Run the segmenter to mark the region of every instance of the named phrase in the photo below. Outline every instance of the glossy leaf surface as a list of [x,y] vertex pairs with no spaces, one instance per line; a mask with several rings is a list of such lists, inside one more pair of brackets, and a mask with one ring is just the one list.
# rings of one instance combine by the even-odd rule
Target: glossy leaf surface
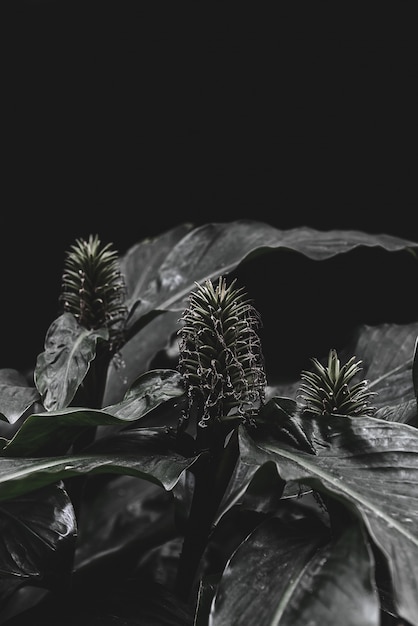
[[220,626],[256,624],[260,626],[305,626],[310,623],[325,626],[379,626],[379,601],[373,583],[373,558],[364,534],[358,526],[350,527],[338,540],[324,543],[325,539],[321,534],[297,533],[297,525],[291,533],[274,516],[260,525],[240,546],[227,564],[213,602],[208,626]]
[[32,458],[0,458],[0,501],[18,496],[66,478],[88,474],[122,474],[141,477],[169,490],[174,487],[183,471],[193,465],[197,457],[186,458],[173,451],[173,436],[164,428],[158,429],[138,429],[119,434],[113,438],[100,440],[90,448],[91,453],[54,457]]
[[28,417],[19,430],[2,451],[2,456],[34,456],[58,454],[63,454],[68,448],[78,434],[86,428],[106,425],[120,426],[127,422],[139,420],[161,404],[176,397],[181,397],[184,393],[179,374],[173,370],[153,370],[142,375],[127,393],[124,399],[121,403],[110,406],[102,410],[96,409],[71,408],[34,414]]
[[67,407],[73,399],[90,366],[91,361],[96,357],[96,344],[99,339],[106,340],[108,336],[108,329],[89,330],[80,326],[74,316],[69,313],[64,313],[52,323],[48,330],[45,340],[45,350],[38,357],[35,370],[35,384],[41,395],[46,410],[57,410]]
[[[55,571],[55,576],[60,570],[60,546],[68,542],[72,542],[74,548],[77,529],[74,511],[69,498],[61,482],[13,499],[0,503],[0,523],[2,540],[0,544],[0,571],[2,575],[42,580],[48,584],[47,579],[52,577],[51,571]],[[49,572],[44,569],[53,565],[53,569]],[[68,564],[64,558],[61,565]],[[53,553],[57,553],[55,560]]]
[[359,246],[380,247],[390,251],[397,251],[418,245],[414,242],[383,234],[369,234],[358,231],[320,231],[307,227],[281,230],[262,222],[251,220],[239,220],[225,223],[210,223],[193,229],[180,237],[181,230],[165,233],[160,239],[140,243],[129,250],[121,260],[121,270],[128,286],[129,329],[138,324],[139,320],[154,311],[181,310],[185,307],[188,295],[195,285],[209,278],[213,279],[234,269],[248,256],[282,248],[298,252],[313,260],[324,260],[338,254],[345,253]]
[[240,433],[241,461],[247,470],[248,482],[260,464],[270,461],[275,463],[280,477],[287,482],[301,482],[342,502],[362,519],[372,539],[387,558],[394,589],[394,601],[400,615],[413,624],[417,624],[418,604],[418,429],[408,425],[388,422],[374,418],[345,418],[324,416],[307,420],[306,427],[310,432],[310,438],[316,450],[316,454],[310,454],[266,437],[255,442],[242,429]]

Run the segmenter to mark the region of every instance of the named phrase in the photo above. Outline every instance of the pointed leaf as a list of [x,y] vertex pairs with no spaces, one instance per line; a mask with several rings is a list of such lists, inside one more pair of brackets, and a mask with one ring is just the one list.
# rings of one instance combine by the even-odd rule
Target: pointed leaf
[[358,526],[351,527],[337,541],[323,545],[323,538],[320,534],[312,535],[286,532],[278,519],[271,518],[259,526],[239,547],[227,565],[215,596],[209,622],[210,626],[221,626],[255,624],[262,626],[305,626],[310,623],[325,626],[379,626],[379,601],[373,582],[373,556],[362,531]]
[[247,482],[260,465],[269,461],[275,461],[280,478],[286,481],[302,482],[343,502],[362,519],[373,540],[386,557],[394,588],[394,600],[400,616],[417,625],[418,610],[418,430],[408,425],[388,422],[375,418],[350,418],[322,416],[310,419],[307,425],[312,430],[311,439],[318,454],[310,454],[272,440],[260,440],[256,443],[240,428],[241,461],[247,468]]
[[265,223],[251,220],[240,220],[226,223],[210,223],[193,229],[179,238],[180,231],[176,229],[170,239],[170,232],[164,234],[163,239],[143,242],[131,248],[121,260],[121,271],[125,275],[128,288],[128,306],[130,313],[128,324],[132,334],[142,318],[156,311],[181,310],[185,307],[187,298],[195,283],[229,273],[248,257],[282,248],[298,252],[314,260],[323,260],[361,246],[381,247],[389,251],[396,251],[416,247],[414,242],[383,234],[378,235],[355,231],[319,231],[308,227],[280,230]]
[[36,456],[58,454],[62,454],[67,450],[74,440],[84,429],[105,425],[118,426],[138,420],[146,415],[161,404],[184,394],[180,374],[173,370],[153,370],[142,375],[128,392],[122,402],[105,408],[101,410],[97,409],[69,408],[61,410],[43,412],[29,416],[14,437],[7,443],[2,452],[2,456]]
[[67,407],[74,397],[88,370],[91,362],[96,354],[96,344],[99,339],[106,340],[108,336],[108,329],[89,330],[80,326],[74,316],[69,313],[64,313],[52,323],[48,330],[45,341],[45,350],[38,357],[34,374],[36,386],[40,393],[46,410],[57,410]]
[[141,477],[170,490],[174,487],[184,471],[193,465],[198,457],[186,458],[173,451],[173,435],[164,428],[158,429],[137,429],[119,433],[113,438],[103,438],[90,447],[91,452],[85,454],[38,458],[0,458],[0,500],[9,499],[61,480],[75,476],[90,474],[122,474]]

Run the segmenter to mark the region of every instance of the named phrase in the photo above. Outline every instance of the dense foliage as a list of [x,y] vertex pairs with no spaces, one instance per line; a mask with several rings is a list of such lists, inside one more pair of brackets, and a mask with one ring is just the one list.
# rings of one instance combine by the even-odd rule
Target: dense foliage
[[[303,228],[282,231],[254,220],[192,226],[184,224],[136,245],[120,256],[96,235],[76,242],[65,257],[62,293],[56,296],[63,309],[47,330],[44,348],[30,373],[0,369],[0,623],[5,624],[229,626],[241,625],[418,626],[418,359],[417,355],[418,313],[400,323],[386,318],[383,305],[379,324],[365,319],[358,269],[336,277],[323,293],[319,279],[300,311],[282,284],[289,256],[302,258],[315,277],[330,259],[352,259],[356,251],[395,267],[400,255],[415,272],[417,243],[382,234]],[[316,316],[337,327],[354,315],[355,326],[341,329],[345,345],[324,345],[321,353],[301,362],[298,373],[277,347],[290,329],[282,327],[286,314],[304,319]],[[261,286],[268,325],[244,281]],[[268,269],[268,278],[257,273],[261,258]],[[294,344],[304,344],[303,331],[291,338]]]

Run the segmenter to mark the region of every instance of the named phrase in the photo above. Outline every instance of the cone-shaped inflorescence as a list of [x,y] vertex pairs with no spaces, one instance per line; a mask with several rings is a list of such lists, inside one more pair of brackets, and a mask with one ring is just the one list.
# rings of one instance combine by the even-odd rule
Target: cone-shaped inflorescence
[[125,283],[119,269],[117,252],[112,249],[111,244],[103,245],[97,235],[90,235],[88,240],[78,239],[68,252],[66,257],[62,279],[62,286],[60,300],[63,304],[64,310],[73,314],[81,326],[88,329],[109,328],[109,351],[117,351],[123,340],[123,334],[127,311],[125,304]]
[[330,349],[327,366],[323,366],[316,358],[311,359],[313,366],[313,371],[303,371],[301,375],[302,382],[300,386],[299,397],[302,401],[302,409],[315,414],[324,415],[336,414],[346,416],[355,417],[372,416],[377,410],[370,404],[370,397],[376,394],[369,390],[369,381],[363,380],[351,385],[353,379],[361,369],[361,361],[356,361],[356,357],[352,357],[342,366],[335,349]]
[[189,401],[189,415],[196,415],[199,427],[204,428],[214,420],[223,422],[236,417],[251,421],[253,416],[264,401],[266,380],[261,344],[257,331],[261,324],[260,316],[249,300],[243,288],[235,289],[236,279],[228,287],[225,278],[220,277],[215,287],[209,279],[190,294],[189,307],[184,311],[181,321],[185,323],[179,331],[179,370],[184,379]]

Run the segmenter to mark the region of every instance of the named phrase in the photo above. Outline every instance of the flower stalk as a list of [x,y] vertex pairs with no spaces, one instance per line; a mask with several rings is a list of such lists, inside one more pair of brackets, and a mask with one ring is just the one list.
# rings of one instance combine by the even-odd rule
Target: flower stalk
[[238,456],[237,426],[252,423],[260,407],[264,403],[266,380],[261,343],[256,330],[261,326],[260,316],[249,300],[243,288],[235,288],[236,279],[228,286],[225,278],[220,277],[216,286],[209,279],[189,296],[189,304],[181,319],[183,325],[179,332],[179,368],[187,391],[188,404],[179,427],[180,432],[188,428],[192,421],[195,431],[196,453],[201,453],[199,461],[194,467],[195,482],[191,507],[178,569],[177,590],[180,596],[187,599],[192,589],[202,556],[213,528],[213,522],[237,462]]

